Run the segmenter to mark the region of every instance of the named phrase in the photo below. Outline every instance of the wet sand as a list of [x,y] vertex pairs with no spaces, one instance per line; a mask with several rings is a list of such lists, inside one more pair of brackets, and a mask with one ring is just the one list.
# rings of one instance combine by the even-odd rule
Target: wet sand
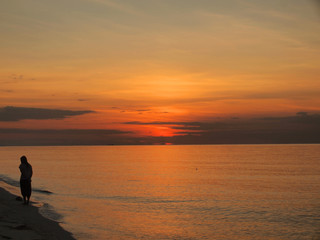
[[56,222],[48,219],[42,216],[39,212],[37,207],[30,205],[23,205],[21,201],[17,201],[16,196],[8,192],[0,187],[0,239],[13,239],[17,240],[21,239],[26,240],[56,240],[60,239],[69,240],[75,239],[72,234],[66,231]]

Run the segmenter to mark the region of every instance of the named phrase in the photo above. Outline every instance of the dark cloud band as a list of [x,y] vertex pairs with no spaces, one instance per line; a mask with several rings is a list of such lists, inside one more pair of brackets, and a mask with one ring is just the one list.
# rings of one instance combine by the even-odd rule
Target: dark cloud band
[[34,129],[14,128],[0,128],[0,133],[19,134],[60,134],[81,135],[103,135],[124,134],[128,134],[133,132],[128,131],[124,131],[113,129]]
[[127,131],[123,131],[115,129],[36,129],[14,128],[0,128],[0,146],[20,146],[18,145],[27,146],[45,146],[68,145],[96,145],[131,144],[127,136],[132,132]]
[[138,125],[181,125],[186,126],[184,125],[193,126],[197,126],[202,123],[198,122],[163,122],[159,121],[147,122],[132,121],[130,121],[132,122],[124,122],[121,124]]
[[5,106],[7,107],[0,108],[0,121],[18,121],[26,119],[34,119],[38,120],[45,119],[63,119],[68,117],[86,114],[95,112],[90,110],[80,111],[65,110],[57,109],[53,109],[35,108],[17,107],[9,106]]

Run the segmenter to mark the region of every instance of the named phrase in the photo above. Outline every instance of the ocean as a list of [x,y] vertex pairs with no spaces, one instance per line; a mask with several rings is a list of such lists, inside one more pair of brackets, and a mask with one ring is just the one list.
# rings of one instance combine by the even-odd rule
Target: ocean
[[272,239],[283,240],[320,239],[320,144],[308,145],[212,145],[126,146],[0,147],[1,170],[0,175],[1,185],[12,192],[18,194],[18,188],[20,156],[26,155],[34,170],[32,204],[40,206],[40,213],[49,218],[60,222],[63,228],[73,233],[76,239],[135,239],[170,239],[185,240],[208,239],[213,240]]

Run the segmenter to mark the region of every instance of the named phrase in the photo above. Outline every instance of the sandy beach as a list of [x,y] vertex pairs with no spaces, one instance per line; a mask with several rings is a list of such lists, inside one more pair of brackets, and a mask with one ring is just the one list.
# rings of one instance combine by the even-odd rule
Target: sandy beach
[[48,219],[42,216],[39,212],[37,207],[30,205],[23,205],[21,201],[17,201],[16,196],[10,193],[4,189],[0,187],[0,239],[13,239],[17,240],[21,239],[28,240],[38,240],[42,239],[51,240],[62,239],[66,240],[70,239],[75,239],[72,234],[66,231],[56,222]]

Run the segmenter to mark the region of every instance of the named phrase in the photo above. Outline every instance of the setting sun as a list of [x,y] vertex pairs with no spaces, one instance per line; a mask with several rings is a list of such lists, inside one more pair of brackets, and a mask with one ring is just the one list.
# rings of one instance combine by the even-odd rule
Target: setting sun
[[[295,0],[289,4],[272,1],[265,2],[237,1],[224,2],[214,1],[159,2],[152,4],[147,1],[82,0],[76,4],[71,1],[61,2],[48,1],[40,2],[28,1],[24,2],[12,1],[4,3],[0,11],[3,20],[0,25],[2,56],[0,73],[1,91],[0,122],[6,138],[0,139],[3,145],[25,144],[15,137],[21,134],[41,145],[64,144],[63,139],[68,135],[68,144],[134,144],[158,142],[157,138],[170,138],[175,144],[205,142],[214,144],[219,138],[232,143],[235,133],[245,142],[255,142],[249,135],[255,133],[263,135],[268,129],[276,134],[279,129],[287,129],[281,142],[287,142],[290,134],[297,127],[283,121],[299,117],[296,113],[305,112],[307,117],[297,119],[302,125],[297,128],[307,132],[314,118],[318,119],[320,110],[319,86],[319,17],[316,3],[311,1],[304,3]],[[307,139],[302,140],[299,133],[289,141],[294,142],[317,138],[310,131],[304,135]],[[77,134],[85,135],[86,141],[78,141]],[[5,141],[9,134],[12,142]],[[277,136],[271,142],[280,141]]]

